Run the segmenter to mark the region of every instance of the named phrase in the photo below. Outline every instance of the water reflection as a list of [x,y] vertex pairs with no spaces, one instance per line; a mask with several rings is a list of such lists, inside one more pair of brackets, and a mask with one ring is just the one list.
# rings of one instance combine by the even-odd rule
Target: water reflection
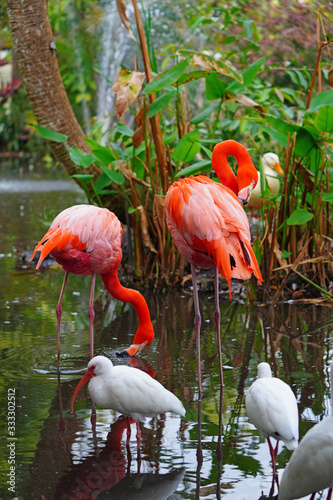
[[119,500],[123,498],[140,499],[166,499],[176,490],[185,473],[185,467],[168,473],[161,474],[157,473],[140,473],[140,461],[137,461],[137,472],[130,473],[132,460],[131,451],[127,446],[126,455],[122,451],[121,441],[123,433],[127,428],[127,417],[121,416],[111,424],[109,433],[102,447],[100,443],[94,455],[90,455],[78,463],[72,463],[71,467],[58,481],[55,491],[55,498],[62,500],[68,500],[84,498],[91,496],[91,498],[113,498]]

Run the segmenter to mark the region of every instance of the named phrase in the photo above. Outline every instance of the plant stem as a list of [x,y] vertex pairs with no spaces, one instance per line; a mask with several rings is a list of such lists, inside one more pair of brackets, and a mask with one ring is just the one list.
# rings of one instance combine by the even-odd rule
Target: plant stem
[[[150,118],[154,139],[160,175],[160,178],[164,195],[167,190],[167,166],[162,135],[160,122],[158,113]],[[138,32],[140,40],[142,54],[145,70],[147,82],[148,84],[152,79],[152,73],[148,50],[143,24],[141,19],[136,0],[132,0]],[[149,98],[151,104],[156,100],[155,94],[150,94]]]

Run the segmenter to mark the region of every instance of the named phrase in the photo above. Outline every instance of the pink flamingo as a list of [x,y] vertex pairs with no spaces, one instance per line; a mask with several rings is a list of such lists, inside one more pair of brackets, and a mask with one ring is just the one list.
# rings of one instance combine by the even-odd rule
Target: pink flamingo
[[[203,175],[181,179],[172,184],[166,195],[166,207],[167,225],[173,239],[179,251],[191,264],[195,312],[195,323],[197,334],[198,373],[199,383],[199,400],[201,393],[200,345],[200,327],[201,323],[195,266],[210,269],[215,269],[215,320],[219,353],[221,386],[223,382],[220,336],[220,315],[218,289],[218,272],[228,281],[230,298],[231,296],[231,278],[248,280],[253,273],[261,285],[262,279],[259,267],[251,245],[250,231],[247,217],[243,207],[249,200],[252,190],[258,180],[258,174],[245,147],[233,140],[227,140],[214,147],[212,158],[212,165],[222,184],[220,184]],[[237,178],[230,167],[227,160],[228,155],[233,155],[238,161]]]
[[140,292],[123,287],[118,280],[117,270],[122,258],[121,242],[123,234],[121,224],[115,214],[106,209],[90,205],[76,205],[64,210],[55,218],[46,234],[36,246],[31,258],[32,261],[36,251],[41,252],[36,268],[38,269],[49,252],[53,257],[65,270],[65,274],[56,310],[57,315],[58,353],[57,367],[59,371],[60,357],[60,329],[62,310],[62,301],[67,280],[69,273],[84,275],[92,275],[88,313],[90,326],[90,357],[93,358],[93,332],[94,312],[93,305],[96,274],[100,274],[105,287],[114,298],[132,304],[138,316],[139,324],[132,345],[120,354],[133,356],[139,353],[147,345],[151,343],[154,337],[154,332],[147,303]]

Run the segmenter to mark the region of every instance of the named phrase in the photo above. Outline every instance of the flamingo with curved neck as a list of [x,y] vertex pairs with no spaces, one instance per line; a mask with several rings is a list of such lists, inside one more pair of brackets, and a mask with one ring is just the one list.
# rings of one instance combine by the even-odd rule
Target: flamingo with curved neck
[[[249,201],[253,189],[256,185],[258,181],[258,173],[255,168],[248,152],[244,146],[233,140],[227,140],[216,145],[213,150],[212,161],[212,165],[222,184],[226,187],[230,188],[244,205]],[[229,166],[227,158],[230,155],[234,156],[238,161],[237,177]]]
[[[167,225],[173,239],[179,251],[191,264],[197,337],[198,374],[199,382],[199,400],[201,396],[200,341],[200,327],[201,323],[195,266],[215,269],[215,320],[219,353],[221,386],[223,383],[223,377],[220,338],[220,312],[219,305],[218,272],[227,280],[231,297],[231,278],[247,280],[254,274],[261,285],[262,279],[260,271],[251,243],[249,224],[243,206],[249,199],[253,188],[258,180],[258,175],[250,156],[245,147],[233,140],[227,140],[215,146],[212,157],[212,165],[222,184],[218,183],[203,175],[193,176],[179,180],[172,184],[166,195],[166,209]],[[232,171],[228,163],[228,155],[233,155],[238,161],[237,177]]]
[[90,357],[93,357],[93,345],[94,335],[93,331],[94,313],[93,304],[96,275],[100,274],[107,290],[114,298],[132,304],[138,316],[139,324],[133,343],[129,348],[118,354],[132,356],[137,354],[147,345],[151,343],[154,337],[154,332],[147,303],[139,291],[123,287],[118,280],[117,270],[122,258],[121,244],[122,240],[122,228],[119,220],[113,213],[106,209],[90,205],[77,205],[66,209],[55,218],[47,232],[37,245],[30,260],[32,260],[37,250],[41,252],[36,269],[40,267],[46,256],[50,253],[53,257],[65,269],[65,274],[56,310],[57,315],[58,353],[57,367],[59,370],[60,360],[60,329],[62,310],[62,300],[69,273],[85,275],[92,275],[88,313],[90,326]]

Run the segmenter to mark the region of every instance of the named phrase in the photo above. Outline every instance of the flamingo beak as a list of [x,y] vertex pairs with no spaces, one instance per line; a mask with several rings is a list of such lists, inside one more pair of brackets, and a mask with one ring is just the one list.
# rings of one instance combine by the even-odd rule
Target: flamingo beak
[[92,368],[89,368],[83,376],[79,382],[76,388],[72,397],[71,404],[71,412],[72,414],[74,410],[74,406],[75,400],[77,395],[80,390],[85,384],[87,382],[94,376],[94,372]]
[[243,204],[244,207],[247,204],[250,199],[252,191],[253,190],[255,181],[253,180],[252,180],[250,185],[243,188],[238,192],[238,197],[239,201]]
[[122,357],[135,356],[137,355],[144,349],[148,342],[146,341],[140,344],[133,344],[127,349],[121,352],[118,352],[116,353],[118,357]]
[[283,175],[284,173],[284,172],[281,167],[279,163],[277,163],[274,165],[274,169],[280,174]]

